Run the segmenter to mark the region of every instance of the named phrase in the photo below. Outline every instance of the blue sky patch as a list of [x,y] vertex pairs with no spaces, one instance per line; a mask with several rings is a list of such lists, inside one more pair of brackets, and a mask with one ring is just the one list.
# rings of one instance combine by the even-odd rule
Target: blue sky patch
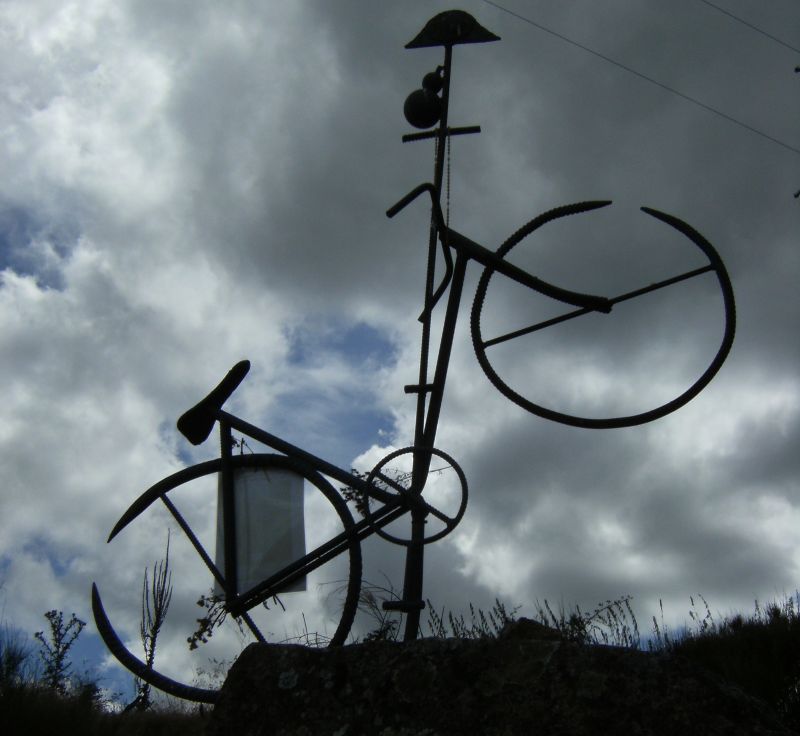
[[267,429],[288,441],[343,468],[348,469],[353,459],[374,444],[385,444],[387,434],[391,434],[394,428],[394,416],[376,405],[369,394],[362,396],[349,395],[337,397],[334,401],[321,386],[318,390],[308,389],[301,393],[293,392],[282,395],[270,415],[270,425]]
[[38,536],[23,547],[23,552],[28,554],[38,560],[45,559],[57,577],[62,577],[68,572],[72,559],[65,559],[56,552],[47,541]]
[[382,332],[365,323],[358,323],[351,326],[328,326],[322,330],[301,327],[291,330],[288,334],[290,343],[289,360],[291,364],[317,363],[321,355],[332,353],[341,357],[354,367],[367,363],[385,367],[393,362],[396,352],[393,344]]
[[79,232],[77,225],[48,223],[38,217],[32,212],[20,207],[0,207],[0,270],[9,269],[21,275],[34,277],[41,288],[61,289],[64,287],[60,263],[77,239]]
[[[363,392],[352,387],[332,395],[329,386],[307,387],[301,392],[295,391],[281,395],[273,417],[284,429],[286,439],[330,461],[347,465],[357,456],[374,444],[386,442],[386,433],[391,433],[394,427],[394,416],[378,405],[366,380]],[[381,331],[364,323],[345,326],[330,323],[297,328],[289,333],[290,346],[289,363],[298,368],[323,365],[328,360],[342,361],[352,368],[354,375],[389,366],[396,360],[396,348]]]

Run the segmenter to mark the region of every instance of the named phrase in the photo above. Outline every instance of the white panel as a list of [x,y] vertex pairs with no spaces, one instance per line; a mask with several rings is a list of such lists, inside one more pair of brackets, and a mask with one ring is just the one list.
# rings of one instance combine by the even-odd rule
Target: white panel
[[[290,470],[274,468],[239,468],[234,471],[234,494],[237,544],[238,594],[246,591],[305,554],[304,512],[303,507],[303,477]],[[216,565],[224,575],[224,554],[221,477],[218,495]],[[306,579],[304,577],[280,593],[306,590]],[[220,587],[216,584],[215,592],[222,594]]]

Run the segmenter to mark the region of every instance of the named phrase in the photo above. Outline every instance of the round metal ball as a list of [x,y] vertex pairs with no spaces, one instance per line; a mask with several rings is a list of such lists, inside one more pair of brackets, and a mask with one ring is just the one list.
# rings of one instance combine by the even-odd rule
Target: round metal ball
[[438,72],[430,72],[424,76],[422,83],[422,87],[427,90],[429,90],[434,93],[438,93],[442,89],[444,80]]
[[404,114],[407,120],[412,126],[422,129],[430,128],[438,122],[441,114],[441,102],[438,96],[428,89],[418,89],[410,94],[407,98],[404,105]]

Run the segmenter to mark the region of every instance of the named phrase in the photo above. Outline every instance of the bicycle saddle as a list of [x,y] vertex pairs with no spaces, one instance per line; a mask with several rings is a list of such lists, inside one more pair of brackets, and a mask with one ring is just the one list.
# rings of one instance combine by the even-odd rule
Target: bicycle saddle
[[177,429],[194,445],[198,445],[205,441],[211,432],[217,419],[217,414],[223,405],[236,389],[250,370],[250,360],[243,360],[234,365],[218,385],[204,398],[180,417],[177,422]]

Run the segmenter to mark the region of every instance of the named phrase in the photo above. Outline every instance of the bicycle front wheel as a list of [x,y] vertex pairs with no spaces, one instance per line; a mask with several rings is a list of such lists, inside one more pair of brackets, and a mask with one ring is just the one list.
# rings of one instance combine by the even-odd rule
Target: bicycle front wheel
[[[643,206],[642,211],[672,228],[695,246],[694,250],[662,228],[645,234],[660,247],[646,251],[631,246],[624,257],[609,258],[608,274],[591,273],[591,292],[610,294],[611,314],[567,307],[511,283],[489,265],[481,274],[471,312],[471,335],[476,356],[489,381],[509,400],[540,417],[568,425],[589,428],[628,427],[648,422],[673,412],[695,397],[714,377],[728,355],[734,338],[736,317],[733,291],[727,271],[715,248],[691,226],[673,216]],[[502,259],[545,223],[595,208],[592,202],[557,207],[528,222],[501,245],[496,252]],[[715,331],[723,337],[708,363],[703,360],[701,343],[709,342]],[[514,252],[516,266],[530,269],[522,249]],[[491,293],[501,308],[487,314],[487,295]],[[581,406],[597,408],[598,416],[572,410]],[[579,236],[590,239],[594,232],[578,225]],[[603,271],[605,264],[598,260],[596,271]],[[578,276],[588,278],[583,264]],[[583,254],[597,259],[593,250]]]

